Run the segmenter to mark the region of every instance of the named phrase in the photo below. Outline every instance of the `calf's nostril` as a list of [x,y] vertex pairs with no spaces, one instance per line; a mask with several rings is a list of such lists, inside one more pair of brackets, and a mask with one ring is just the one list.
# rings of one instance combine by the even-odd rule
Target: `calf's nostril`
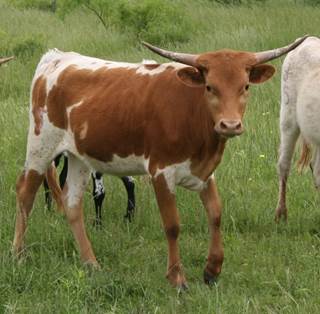
[[242,125],[240,121],[236,126],[235,128],[236,130],[240,130],[242,127]]
[[228,129],[228,127],[226,123],[222,121],[220,123],[220,128],[224,130]]

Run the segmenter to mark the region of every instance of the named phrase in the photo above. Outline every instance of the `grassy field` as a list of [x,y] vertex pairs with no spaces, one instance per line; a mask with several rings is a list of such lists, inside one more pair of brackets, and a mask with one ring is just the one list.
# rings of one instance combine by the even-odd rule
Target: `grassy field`
[[[310,172],[300,176],[294,168],[290,177],[288,194],[289,224],[274,225],[273,219],[277,198],[277,172],[276,167],[279,135],[280,70],[282,59],[272,63],[279,69],[277,75],[266,84],[252,88],[245,121],[247,131],[240,137],[230,141],[221,164],[215,174],[224,207],[222,223],[225,251],[223,271],[217,286],[210,288],[204,285],[202,278],[209,238],[206,217],[197,194],[179,189],[177,198],[182,222],[180,241],[182,260],[189,283],[189,292],[179,295],[165,280],[167,246],[151,185],[137,177],[137,211],[135,219],[131,224],[123,222],[126,200],[124,189],[119,179],[105,176],[107,196],[103,211],[104,221],[101,231],[93,228],[94,207],[88,190],[85,201],[87,229],[102,270],[95,272],[88,271],[80,262],[74,240],[64,216],[45,210],[42,190],[38,195],[27,233],[27,256],[19,263],[13,260],[10,252],[15,220],[15,181],[24,164],[28,118],[29,87],[35,67],[41,55],[49,48],[56,47],[62,50],[71,50],[98,57],[136,62],[144,58],[163,60],[142,48],[131,35],[111,29],[107,33],[94,17],[83,11],[75,11],[63,21],[50,13],[33,10],[21,11],[8,7],[0,0],[0,56],[18,51],[18,58],[0,70],[0,309],[1,313],[320,313],[319,285],[320,279],[320,198],[314,189]],[[226,47],[254,51],[281,46],[307,33],[319,36],[319,23],[320,9],[282,0],[255,7],[228,7],[214,6],[208,1],[191,1],[181,1],[195,29],[189,41],[176,47],[172,43],[168,47],[187,52],[202,52]]]

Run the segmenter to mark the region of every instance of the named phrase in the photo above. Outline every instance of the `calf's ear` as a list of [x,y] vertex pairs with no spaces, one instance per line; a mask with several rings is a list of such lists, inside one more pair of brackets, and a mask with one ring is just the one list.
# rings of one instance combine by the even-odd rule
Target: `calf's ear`
[[183,83],[188,86],[193,87],[199,87],[204,85],[205,83],[205,79],[202,73],[195,68],[191,67],[186,67],[179,70],[178,69],[177,75],[178,79]]
[[250,69],[249,78],[250,83],[257,84],[265,82],[273,76],[275,72],[275,68],[271,65],[267,64],[259,64],[261,65],[256,65],[254,66]]

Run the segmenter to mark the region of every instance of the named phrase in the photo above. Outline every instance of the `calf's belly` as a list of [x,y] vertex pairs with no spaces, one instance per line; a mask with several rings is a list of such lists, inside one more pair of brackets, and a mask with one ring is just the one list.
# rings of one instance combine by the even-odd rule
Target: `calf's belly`
[[112,160],[108,162],[100,161],[90,157],[86,156],[86,161],[90,167],[100,172],[118,176],[133,175],[144,175],[148,173],[149,160],[144,158],[144,156],[139,156],[131,155],[127,157],[122,158],[114,154]]

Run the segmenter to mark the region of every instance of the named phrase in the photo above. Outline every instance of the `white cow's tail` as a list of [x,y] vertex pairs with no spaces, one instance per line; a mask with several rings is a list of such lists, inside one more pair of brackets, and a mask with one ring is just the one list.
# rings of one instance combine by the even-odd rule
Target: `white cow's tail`
[[312,147],[302,136],[301,138],[301,154],[299,159],[297,163],[299,173],[302,173],[303,169],[310,165],[310,163],[312,156]]

